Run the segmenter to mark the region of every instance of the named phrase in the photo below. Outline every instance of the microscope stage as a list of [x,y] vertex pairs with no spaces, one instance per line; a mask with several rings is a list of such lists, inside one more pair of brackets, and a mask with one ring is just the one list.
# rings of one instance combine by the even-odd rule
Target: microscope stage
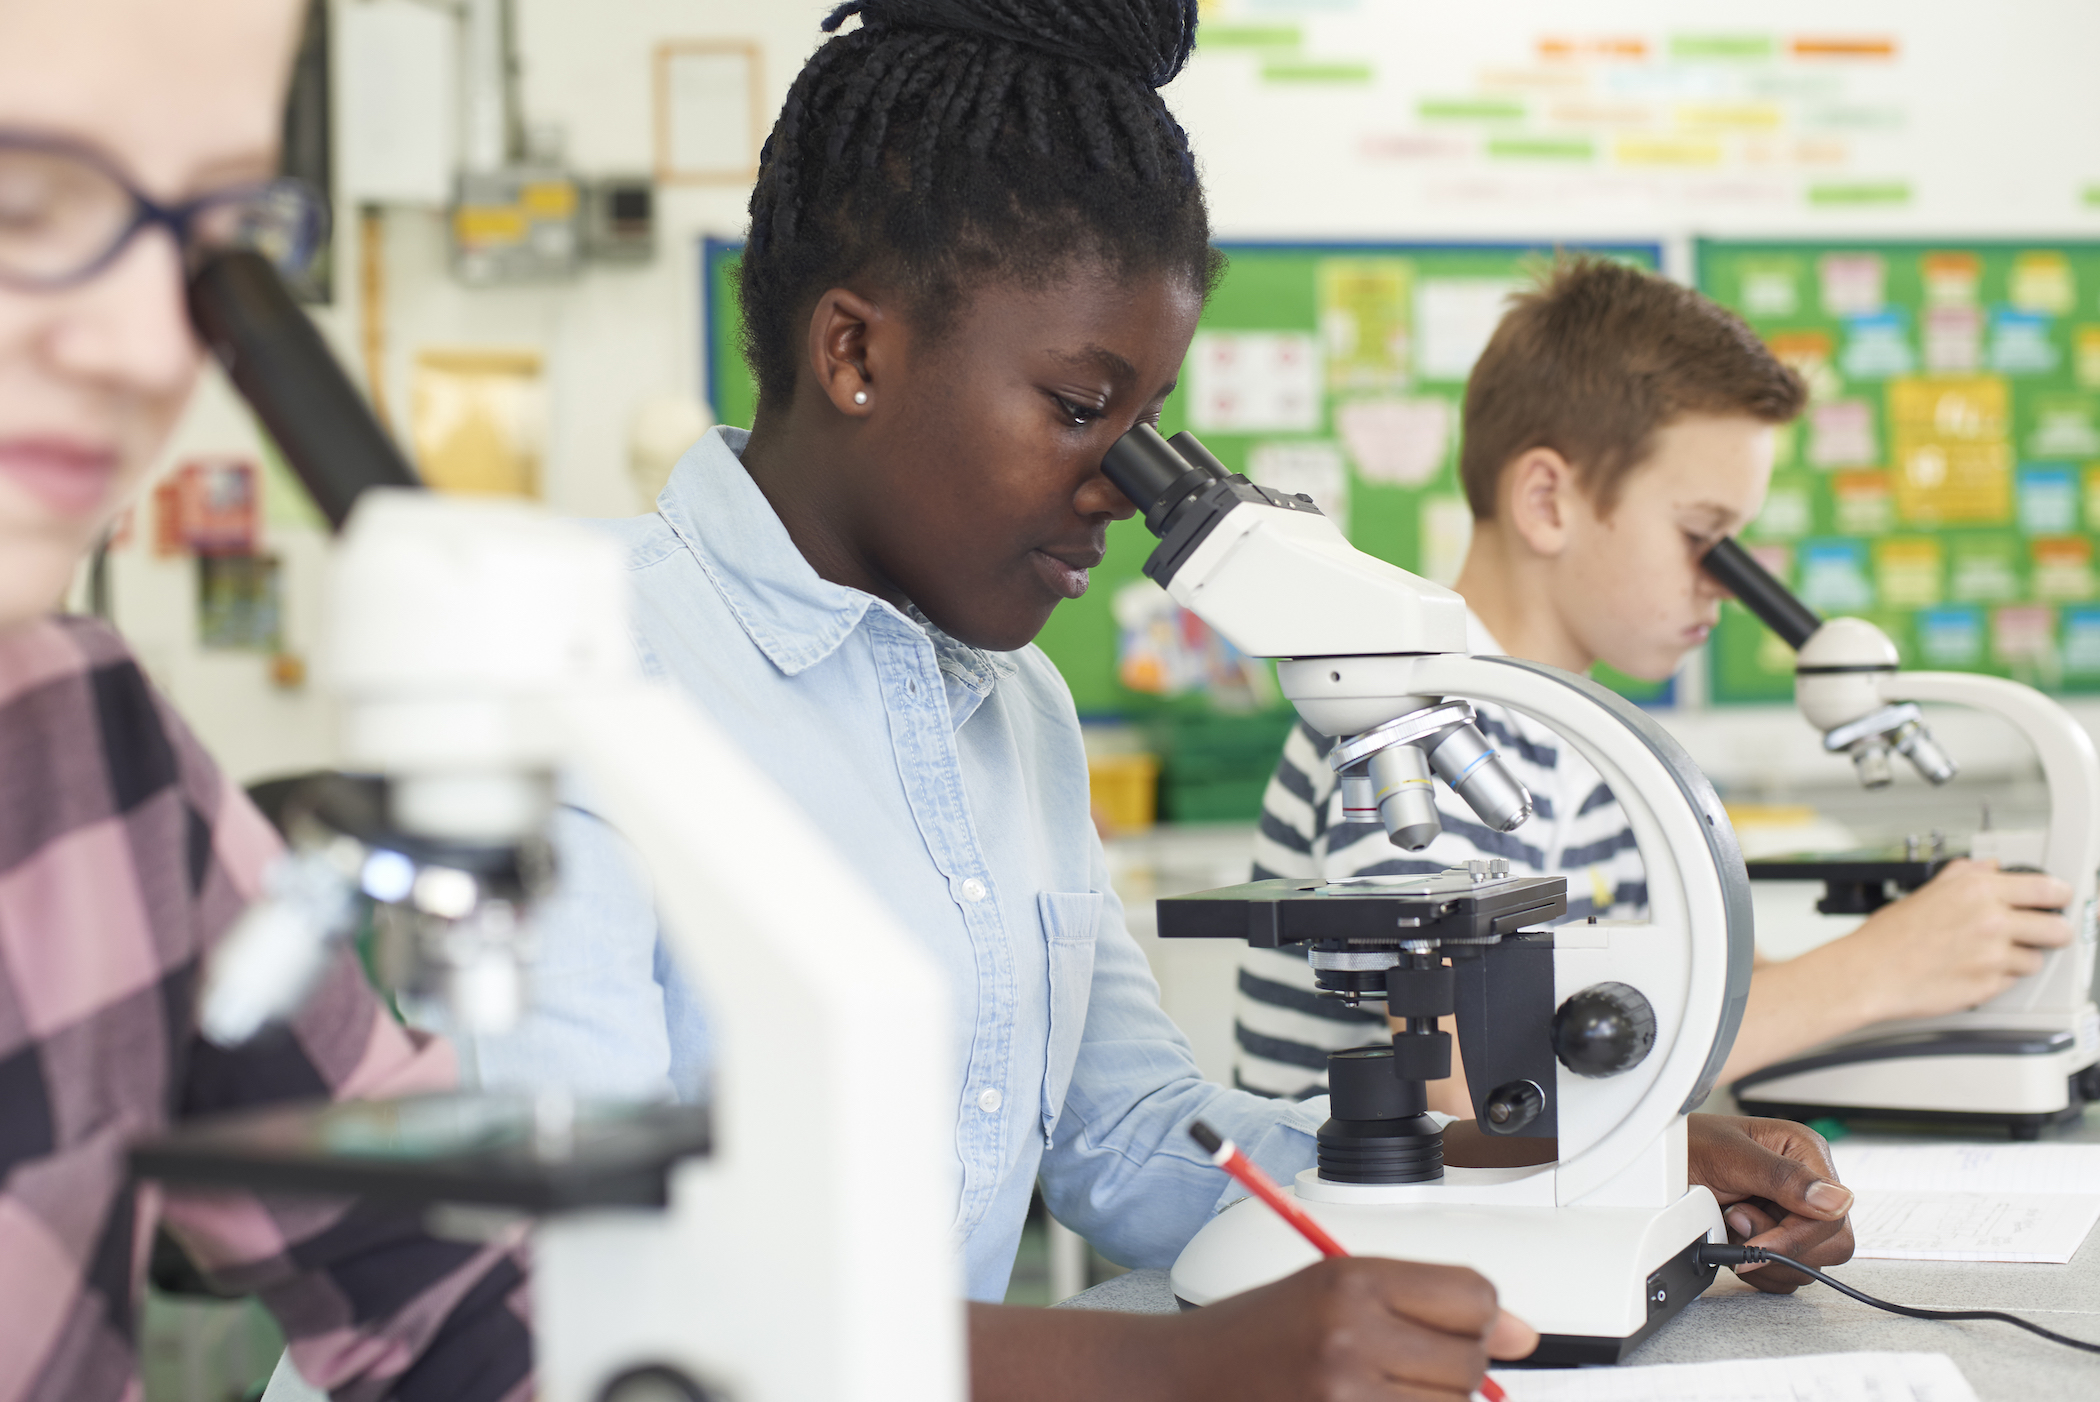
[[359,1196],[402,1202],[438,1202],[507,1208],[536,1213],[606,1206],[664,1207],[671,1167],[710,1150],[707,1108],[677,1104],[537,1101],[529,1097],[450,1093],[397,1100],[290,1104],[209,1117],[132,1147],[129,1165],[136,1176],[168,1183],[326,1196]]
[[1273,948],[1309,941],[1341,941],[1387,945],[1404,940],[1486,944],[1523,929],[1547,925],[1566,914],[1566,880],[1562,877],[1479,876],[1462,869],[1420,876],[1359,878],[1338,882],[1276,878],[1158,900],[1158,935],[1167,938],[1232,938],[1256,947]]

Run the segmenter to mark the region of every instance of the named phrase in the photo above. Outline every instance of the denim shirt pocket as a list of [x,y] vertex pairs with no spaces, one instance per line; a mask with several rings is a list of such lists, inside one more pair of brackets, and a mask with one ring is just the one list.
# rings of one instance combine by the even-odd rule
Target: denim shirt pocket
[[1042,892],[1038,898],[1041,921],[1045,932],[1049,986],[1049,1021],[1042,1104],[1042,1129],[1047,1144],[1060,1116],[1080,1050],[1090,998],[1097,930],[1106,902],[1100,892],[1060,893]]

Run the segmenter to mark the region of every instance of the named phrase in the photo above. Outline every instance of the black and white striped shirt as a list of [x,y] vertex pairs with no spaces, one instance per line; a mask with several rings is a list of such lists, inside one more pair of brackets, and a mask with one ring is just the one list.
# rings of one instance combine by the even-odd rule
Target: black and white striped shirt
[[[1512,833],[1493,832],[1439,780],[1435,788],[1443,832],[1424,851],[1408,853],[1392,845],[1379,823],[1344,823],[1338,780],[1325,759],[1335,741],[1301,722],[1291,733],[1265,794],[1254,854],[1253,878],[1322,878],[1433,873],[1479,858],[1507,858],[1517,875],[1567,875],[1569,922],[1589,917],[1638,918],[1647,903],[1645,875],[1627,817],[1594,768],[1544,726],[1502,707],[1477,706],[1480,728],[1533,797],[1534,816]],[[1349,1008],[1317,993],[1303,949],[1246,949],[1239,967],[1236,1002],[1234,1080],[1240,1088],[1277,1097],[1298,1098],[1324,1093],[1327,1053],[1386,1040],[1383,1007]],[[1500,654],[1504,651],[1468,611],[1469,648],[1477,654]]]

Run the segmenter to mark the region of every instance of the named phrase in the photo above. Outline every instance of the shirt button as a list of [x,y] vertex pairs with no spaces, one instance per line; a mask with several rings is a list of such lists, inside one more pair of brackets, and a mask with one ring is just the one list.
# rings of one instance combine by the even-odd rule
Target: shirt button
[[987,893],[987,888],[984,882],[977,878],[973,877],[967,879],[962,883],[961,890],[964,897],[967,901],[975,903],[983,900]]
[[995,1088],[987,1088],[981,1092],[977,1099],[977,1103],[981,1111],[988,1114],[996,1112],[1004,1101],[1000,1091]]

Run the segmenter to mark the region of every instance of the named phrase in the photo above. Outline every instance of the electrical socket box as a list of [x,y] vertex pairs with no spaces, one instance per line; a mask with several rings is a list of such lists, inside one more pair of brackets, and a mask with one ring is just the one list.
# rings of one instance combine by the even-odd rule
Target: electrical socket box
[[566,280],[579,271],[584,249],[583,187],[575,177],[556,166],[517,165],[490,172],[461,173],[451,219],[454,273],[471,286]]
[[589,182],[585,204],[585,233],[587,254],[592,260],[616,263],[641,263],[653,259],[656,248],[656,193],[653,181],[648,176],[606,176]]

